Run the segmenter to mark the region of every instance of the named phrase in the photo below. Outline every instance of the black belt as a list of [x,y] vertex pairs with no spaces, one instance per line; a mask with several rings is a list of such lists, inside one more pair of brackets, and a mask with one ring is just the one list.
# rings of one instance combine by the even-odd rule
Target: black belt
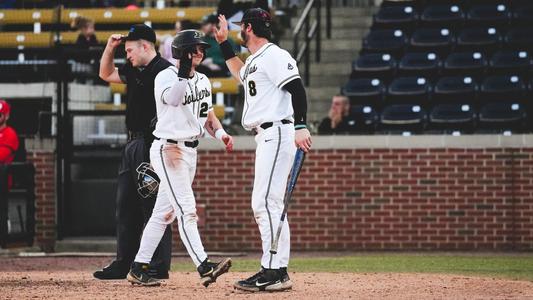
[[[199,145],[199,141],[197,140],[191,142],[190,141],[186,141],[182,143],[187,147],[191,148],[195,148]],[[155,139],[158,140],[163,140],[167,142],[167,143],[178,144],[179,144],[179,142],[171,139],[161,139],[156,137]]]
[[[265,130],[273,126],[273,122],[264,122],[266,123],[262,123],[259,127],[260,127]],[[292,122],[292,121],[284,119],[280,121],[283,124],[291,124]],[[256,128],[252,129],[253,134],[256,135],[258,134],[257,130],[255,129]]]
[[134,139],[144,138],[145,134],[144,132],[140,131],[128,131],[128,141],[130,141]]

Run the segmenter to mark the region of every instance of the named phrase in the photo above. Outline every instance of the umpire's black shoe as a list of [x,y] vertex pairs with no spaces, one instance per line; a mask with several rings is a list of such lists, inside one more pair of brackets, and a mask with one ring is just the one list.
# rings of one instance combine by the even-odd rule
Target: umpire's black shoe
[[266,291],[273,292],[278,291],[282,291],[287,290],[292,288],[292,284],[285,267],[284,270],[278,269],[270,269],[262,268],[259,272],[249,278],[235,283],[234,286],[236,289],[253,292]]
[[132,285],[136,284],[144,286],[158,286],[162,283],[160,280],[152,277],[148,274],[149,268],[149,264],[133,262],[130,271],[127,275],[127,279]]
[[96,279],[105,280],[112,280],[125,279],[128,272],[128,268],[126,267],[122,267],[117,261],[113,261],[111,264],[105,267],[101,270],[96,271],[92,274]]
[[231,264],[231,258],[226,258],[219,262],[218,263],[212,262],[208,258],[198,266],[197,271],[199,272],[201,279],[201,283],[207,288],[211,283],[216,282],[216,279],[221,275],[229,271]]

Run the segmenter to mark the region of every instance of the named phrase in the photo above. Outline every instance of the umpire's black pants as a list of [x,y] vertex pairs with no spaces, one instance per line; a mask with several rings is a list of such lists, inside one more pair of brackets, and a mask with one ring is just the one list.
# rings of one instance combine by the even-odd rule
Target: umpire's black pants
[[[121,268],[128,270],[139,248],[140,240],[144,226],[148,221],[151,215],[155,202],[155,195],[153,198],[143,199],[137,192],[137,175],[136,168],[143,162],[149,161],[149,148],[152,141],[147,141],[141,137],[129,141],[122,151],[122,160],[119,169],[116,205],[117,239],[117,254],[116,261]],[[157,270],[166,271],[170,270],[172,241],[171,226],[168,225],[162,239],[155,252],[150,265]]]

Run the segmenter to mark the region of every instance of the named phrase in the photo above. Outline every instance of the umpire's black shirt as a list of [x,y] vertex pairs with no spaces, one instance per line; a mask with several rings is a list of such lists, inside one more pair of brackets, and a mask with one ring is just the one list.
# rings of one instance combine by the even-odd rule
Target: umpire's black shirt
[[122,81],[127,84],[126,122],[126,126],[128,131],[149,133],[151,130],[151,121],[156,115],[156,110],[154,94],[154,82],[155,78],[159,72],[171,66],[171,63],[161,57],[158,53],[146,67],[140,68],[133,67],[129,61],[119,69],[119,74]]

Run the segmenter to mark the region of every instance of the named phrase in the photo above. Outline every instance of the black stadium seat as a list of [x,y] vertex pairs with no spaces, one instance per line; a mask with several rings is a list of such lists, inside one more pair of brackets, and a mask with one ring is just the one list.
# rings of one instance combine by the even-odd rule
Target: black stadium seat
[[430,80],[435,79],[438,75],[440,64],[439,59],[435,53],[406,53],[399,62],[398,67],[398,76],[417,76],[424,77]]
[[412,7],[419,8],[421,4],[419,0],[383,0],[381,6],[382,7],[399,7],[397,6],[404,7],[408,6]]
[[489,71],[492,74],[516,74],[526,77],[528,74],[528,72],[531,65],[531,58],[529,54],[525,51],[519,51],[509,50],[507,51],[500,51],[495,53],[492,57],[489,63],[490,68]]
[[510,29],[507,33],[505,37],[505,48],[512,50],[517,50],[528,51],[529,53],[533,53],[533,27],[517,27],[519,28]]
[[521,7],[516,7],[514,8],[511,21],[514,26],[529,26],[533,25],[533,5],[529,3],[529,5]]
[[429,130],[439,130],[448,133],[460,132],[461,133],[472,133],[474,126],[475,114],[472,106],[466,103],[448,103],[436,105],[429,114]]
[[496,101],[520,101],[525,102],[526,99],[524,99],[527,94],[527,90],[526,85],[520,77],[516,75],[496,75],[494,76],[490,76],[486,78],[481,85],[480,90],[480,102],[485,103]]
[[377,111],[370,106],[360,105],[351,105],[350,119],[355,122],[354,130],[358,133],[374,133],[375,130],[378,123],[379,117]]
[[491,54],[499,47],[501,40],[500,34],[496,28],[492,27],[475,27],[471,28],[466,28],[462,30],[459,34],[457,38],[457,50],[462,51],[477,51],[482,52],[486,54]]
[[402,30],[395,29],[385,29],[383,30],[373,30],[367,35],[363,41],[363,46],[362,53],[389,53],[395,57],[402,56],[404,48],[407,42],[407,37]]
[[386,98],[386,103],[405,103],[418,104],[420,105],[428,103],[429,94],[431,90],[431,86],[427,79],[422,77],[398,77],[392,81],[388,88]]
[[485,105],[480,109],[479,116],[479,127],[480,131],[496,131],[500,132],[505,131],[518,132],[522,132],[525,128],[527,121],[527,113],[525,108],[520,103],[506,102],[499,102],[495,103],[490,103]]
[[376,78],[355,78],[348,81],[342,89],[342,94],[350,98],[352,104],[361,104],[378,106],[382,104],[383,96],[386,89],[384,83],[380,80]]
[[396,61],[391,55],[387,54],[365,54],[360,56],[357,60],[352,63],[352,71],[351,78],[377,78],[385,82],[390,82],[395,73],[396,65]]
[[409,45],[411,51],[420,52],[436,52],[440,56],[444,57],[449,53],[455,41],[455,38],[453,34],[449,29],[445,28],[422,28],[415,31],[411,36]]
[[454,4],[450,4],[446,5],[435,5],[427,6],[424,10],[420,16],[420,20],[423,26],[440,27],[457,28],[463,26],[465,19],[465,14],[458,5]]
[[405,132],[418,133],[424,130],[427,119],[427,113],[421,106],[410,104],[396,104],[394,105],[390,105],[384,108],[381,114],[380,123],[380,130],[387,133],[400,133]]
[[373,27],[381,29],[401,29],[405,31],[409,31],[416,26],[416,22],[418,18],[416,11],[413,6],[394,6],[390,7],[384,7],[380,8],[378,12],[374,16],[374,20]]
[[454,52],[449,55],[444,62],[443,67],[443,73],[448,76],[456,75],[469,76],[479,78],[484,74],[487,67],[488,63],[486,59],[482,53],[478,52],[473,52],[469,51],[467,52]]
[[479,5],[471,7],[467,14],[467,23],[471,26],[493,26],[500,27],[508,25],[511,17],[511,13],[508,7],[504,4],[486,4],[484,5]]
[[452,77],[443,77],[438,80],[434,87],[433,92],[433,103],[467,103],[471,102],[475,100],[478,88],[475,81],[472,77],[464,76],[456,76]]

